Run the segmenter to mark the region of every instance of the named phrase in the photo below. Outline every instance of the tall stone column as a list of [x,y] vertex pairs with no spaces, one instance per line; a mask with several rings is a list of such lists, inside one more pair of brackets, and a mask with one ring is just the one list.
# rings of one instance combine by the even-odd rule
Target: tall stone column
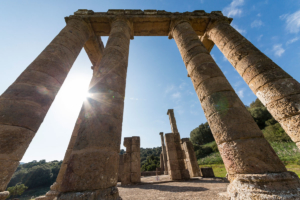
[[176,121],[174,114],[174,110],[172,109],[168,109],[167,115],[169,115],[169,118],[172,132],[174,133],[178,133],[178,131]]
[[221,16],[213,20],[211,25],[208,28],[207,33],[209,37],[218,47],[246,82],[254,93],[267,108],[272,115],[281,125],[286,132],[297,145],[300,149],[300,84],[258,49],[230,25],[226,19]]
[[300,188],[299,180],[295,173],[288,172],[268,142],[264,138],[262,133],[241,101],[236,94],[224,75],[199,39],[192,27],[186,19],[172,21],[170,29],[170,36],[174,38],[178,47],[203,109],[219,149],[231,182],[228,188],[228,193],[232,199],[250,199],[255,196],[272,198],[271,197],[287,194],[296,196]]
[[167,162],[168,164],[167,160],[166,145],[165,147],[163,132],[158,133],[160,134],[161,138],[162,152],[163,158],[164,174],[167,175],[168,175],[168,166]]
[[110,35],[105,48],[97,73],[94,73],[89,90],[90,96],[84,104],[84,110],[85,116],[80,125],[77,138],[74,145],[60,189],[60,194],[57,199],[81,199],[83,196],[87,198],[96,198],[119,199],[118,191],[116,187],[118,176],[119,159],[122,125],[124,102],[126,79],[128,60],[129,46],[132,30],[132,24],[125,19],[118,18],[112,21]]
[[[90,36],[91,32],[87,24],[79,17],[77,18],[72,18],[68,21],[66,26],[43,51],[24,71],[16,80],[0,97],[0,186],[0,192],[4,191],[6,187],[30,143],[41,124],[47,112],[73,64],[84,44]],[[0,197],[1,200],[1,192]]]

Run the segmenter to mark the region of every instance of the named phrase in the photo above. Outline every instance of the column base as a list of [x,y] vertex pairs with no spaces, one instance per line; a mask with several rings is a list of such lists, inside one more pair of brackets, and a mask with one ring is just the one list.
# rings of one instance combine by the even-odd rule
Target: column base
[[122,199],[119,195],[117,187],[113,187],[109,188],[91,191],[78,192],[74,192],[60,193],[57,198],[57,200],[84,200],[88,199],[89,200],[122,200]]
[[1,192],[0,193],[0,200],[4,200],[8,197],[10,193],[7,191],[3,191]]
[[284,172],[280,173],[255,174],[240,174],[232,176],[228,176],[231,182],[227,189],[227,194],[219,194],[223,197],[227,197],[227,199],[236,200],[250,200],[254,199],[259,200],[292,200],[299,199],[300,193],[300,181],[297,175],[293,172]]

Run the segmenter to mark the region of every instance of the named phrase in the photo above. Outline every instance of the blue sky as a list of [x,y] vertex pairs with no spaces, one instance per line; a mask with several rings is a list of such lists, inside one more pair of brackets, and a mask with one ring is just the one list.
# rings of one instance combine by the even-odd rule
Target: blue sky
[[[47,1],[34,0],[30,1],[2,0],[0,6],[0,94],[2,94],[6,89],[52,40],[65,25],[64,17],[72,14],[79,9],[90,9],[96,12],[104,12],[110,9],[153,9],[180,12],[202,10],[209,12],[218,10],[223,11],[224,15],[234,18],[232,25],[263,52],[297,80],[300,81],[299,65],[300,61],[300,53],[299,49],[300,39],[300,1],[296,0],[186,0],[182,1],[174,0],[153,0],[149,1],[133,0],[121,0],[99,1],[93,0],[80,1],[76,0],[68,1],[55,0]],[[167,110],[173,108],[181,137],[189,137],[190,131],[206,121],[204,114],[191,82],[187,76],[187,72],[174,40],[170,40],[166,37],[136,37],[131,41],[130,48],[122,137],[141,136],[141,147],[153,147],[160,146],[159,132],[171,133]],[[44,121],[23,158],[22,162],[45,159],[49,161],[63,159],[64,153],[66,149],[92,74],[91,64],[84,50],[83,50],[78,57],[63,86],[57,96]],[[243,102],[248,105],[255,100],[255,96],[239,75],[218,49],[214,47],[211,53],[214,58]],[[108,37],[104,37],[102,42],[106,43]]]

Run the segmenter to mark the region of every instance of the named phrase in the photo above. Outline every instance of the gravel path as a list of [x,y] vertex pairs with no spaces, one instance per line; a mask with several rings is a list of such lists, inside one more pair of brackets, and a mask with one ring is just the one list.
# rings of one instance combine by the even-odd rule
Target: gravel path
[[169,181],[169,175],[163,175],[159,177],[159,181],[156,181],[156,176],[146,177],[142,177],[142,182],[141,184],[126,186],[122,186],[118,184],[119,193],[123,200],[172,200],[203,200],[212,200],[221,199],[217,194],[221,192],[225,192],[227,187],[229,183],[223,179],[219,178],[194,178],[190,180],[177,182],[173,181]]

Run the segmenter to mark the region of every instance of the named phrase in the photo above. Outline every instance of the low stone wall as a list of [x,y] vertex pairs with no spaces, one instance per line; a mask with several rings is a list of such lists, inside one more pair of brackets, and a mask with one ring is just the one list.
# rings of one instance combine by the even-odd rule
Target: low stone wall
[[161,175],[162,174],[159,170],[158,172],[154,171],[143,171],[142,173],[141,171],[141,176],[156,176],[156,174],[157,172],[157,175]]

